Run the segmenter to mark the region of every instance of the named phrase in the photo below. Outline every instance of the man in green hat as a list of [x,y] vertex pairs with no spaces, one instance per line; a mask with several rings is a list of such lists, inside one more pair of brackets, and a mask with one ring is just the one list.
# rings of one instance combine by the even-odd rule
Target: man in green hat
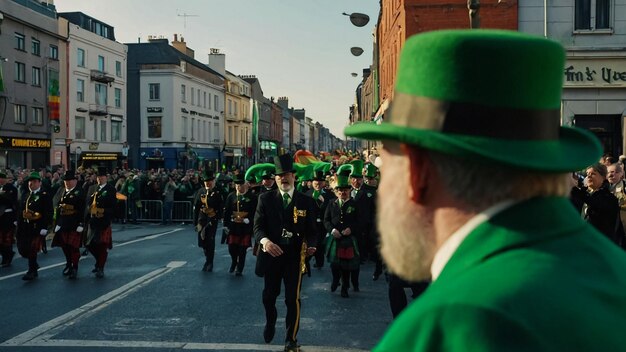
[[378,214],[382,254],[390,270],[407,280],[415,281],[432,278],[432,286],[398,316],[374,351],[615,351],[624,349],[622,327],[626,325],[626,254],[581,218],[566,197],[569,192],[571,171],[583,169],[600,158],[602,151],[597,139],[589,132],[560,125],[560,108],[565,54],[561,44],[543,38],[514,32],[489,30],[449,30],[424,33],[407,39],[400,57],[397,82],[392,104],[383,124],[360,124],[348,127],[345,135],[383,142]]
[[18,207],[17,198],[18,190],[12,183],[8,182],[7,174],[3,172],[0,172],[0,254],[2,257],[0,267],[7,267],[11,265],[15,253],[13,250],[13,245],[15,242],[15,232],[17,221],[17,211]]
[[201,271],[212,272],[215,250],[215,239],[218,223],[222,217],[223,211],[223,198],[220,192],[215,186],[215,176],[211,170],[205,169],[202,178],[204,185],[197,193],[195,197],[194,208],[194,222],[198,236],[198,246],[202,248],[205,256],[205,262]]
[[28,272],[21,278],[26,281],[31,281],[38,277],[38,271],[37,254],[42,247],[43,242],[48,233],[48,229],[51,224],[53,211],[52,202],[52,196],[46,191],[42,189],[41,177],[38,172],[33,172],[27,177],[28,187],[28,192],[25,198],[23,198],[18,216],[17,248],[21,256],[28,259]]
[[247,249],[251,246],[251,242],[253,231],[253,224],[254,214],[256,210],[258,196],[251,191],[243,173],[238,173],[234,175],[234,181],[236,190],[228,195],[225,201],[224,210],[224,231],[227,236],[228,250],[231,257],[231,265],[229,269],[229,273],[236,271],[235,276],[241,276],[245,265]]
[[[363,182],[363,174],[364,162],[360,159],[356,159],[349,162],[352,167],[350,175],[350,182],[352,186],[351,195],[359,211],[359,229],[356,235],[359,249],[361,263],[363,264],[370,258],[371,254],[372,242],[370,238],[370,234],[374,225],[375,209],[375,189],[365,186]],[[359,292],[359,281],[360,269],[352,271],[351,278],[354,292]]]
[[[325,213],[329,203],[336,198],[332,191],[327,190],[326,175],[323,170],[318,170],[314,172],[312,184],[312,188],[305,194],[313,199],[316,206],[316,220],[317,248],[324,248],[324,243],[327,232],[324,226],[324,222],[323,221]],[[320,250],[315,253],[315,262],[314,267],[320,269],[323,267],[325,254],[323,250]]]

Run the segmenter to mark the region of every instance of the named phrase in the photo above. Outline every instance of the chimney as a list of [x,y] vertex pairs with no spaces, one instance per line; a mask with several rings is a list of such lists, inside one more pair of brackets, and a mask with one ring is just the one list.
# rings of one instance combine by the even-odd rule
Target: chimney
[[288,98],[286,97],[279,97],[277,101],[277,103],[280,107],[284,109],[288,109]]
[[213,70],[217,72],[223,76],[225,76],[225,54],[221,53],[219,49],[215,48],[210,48],[210,51],[208,59],[208,66]]
[[171,43],[171,44],[175,49],[184,54],[192,58],[194,58],[195,54],[194,50],[190,48],[188,48],[185,41],[184,42],[184,37],[180,36],[180,42],[178,39],[178,34],[174,34],[174,39]]

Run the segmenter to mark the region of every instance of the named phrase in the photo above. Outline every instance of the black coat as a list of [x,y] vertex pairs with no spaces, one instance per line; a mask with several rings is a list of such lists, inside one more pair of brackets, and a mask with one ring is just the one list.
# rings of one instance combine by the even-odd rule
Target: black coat
[[324,200],[314,199],[313,196],[314,189],[310,189],[306,194],[308,196],[312,198],[316,207],[315,206],[316,214],[316,227],[318,235],[324,237],[327,232],[324,225],[324,218],[326,210],[328,206],[332,201],[336,199],[335,195],[330,191],[326,190],[321,194]]
[[337,229],[340,232],[349,227],[353,235],[355,235],[361,231],[360,224],[361,223],[359,209],[353,199],[348,200],[342,204],[341,209],[339,206],[339,199],[334,199],[327,207],[324,217],[324,225],[327,232],[330,233],[333,229]]
[[196,194],[194,205],[194,226],[199,224],[203,227],[208,225],[217,226],[217,221],[223,217],[223,199],[221,194],[215,186],[207,193],[207,188],[201,188]]
[[[18,191],[16,187],[9,183],[7,183],[0,187],[0,228],[3,230],[7,230],[12,229],[15,227],[14,223],[17,218],[18,206],[17,198],[18,200]],[[9,210],[6,213],[5,210]]]
[[[86,214],[85,223],[88,223],[91,228],[97,230],[103,230],[110,226],[115,213],[115,209],[117,202],[115,187],[107,183],[100,191],[99,189],[99,185],[90,186],[89,192],[85,206],[85,212]],[[95,197],[95,207],[104,210],[102,217],[92,216],[90,212],[93,202]]]
[[56,225],[61,227],[60,232],[75,231],[78,226],[82,226],[84,222],[85,202],[85,197],[82,188],[76,187],[69,192],[66,192],[64,188],[60,190],[62,192],[56,212]]
[[[266,238],[280,246],[284,253],[276,258],[262,251],[258,254],[255,273],[259,276],[264,276],[266,270],[271,267],[274,262],[286,260],[292,266],[299,262],[303,240],[310,247],[315,247],[317,243],[317,235],[315,229],[315,206],[311,198],[295,190],[291,201],[288,207],[284,210],[282,197],[279,189],[271,192],[266,192],[260,195],[254,220],[254,235],[256,243],[260,243],[261,239]],[[288,239],[283,236],[283,231],[291,232],[293,236]]]
[[366,185],[362,185],[353,198],[354,202],[355,202],[359,212],[359,231],[365,234],[369,234],[374,225],[375,210],[375,203],[376,195],[375,188],[370,187]]
[[572,187],[571,194],[572,201],[576,204],[582,204],[583,214],[584,219],[594,226],[598,230],[607,236],[613,242],[621,246],[622,244],[624,235],[620,219],[618,199],[611,193],[604,184],[601,188],[591,194],[584,189],[576,187]]
[[[230,193],[226,200],[224,210],[224,227],[228,228],[233,235],[251,235],[253,232],[253,227],[254,215],[257,207],[258,197],[249,190],[246,193],[238,197],[236,192]],[[249,220],[248,225],[242,222],[245,217]],[[241,218],[237,219],[236,212],[240,212]]]

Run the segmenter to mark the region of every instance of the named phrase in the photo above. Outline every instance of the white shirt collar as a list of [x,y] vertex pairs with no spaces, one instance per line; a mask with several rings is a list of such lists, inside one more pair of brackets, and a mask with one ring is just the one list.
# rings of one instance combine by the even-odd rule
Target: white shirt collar
[[67,189],[66,187],[65,191],[66,189],[66,193],[68,193],[72,191],[72,190],[76,188],[74,187],[70,189]]
[[283,198],[285,193],[289,194],[290,199],[293,199],[294,189],[296,188],[292,188],[289,192],[283,192],[279,187],[279,191],[281,195],[281,198],[282,196]]
[[31,194],[35,194],[39,192],[40,190],[40,188],[37,189],[32,191],[31,190]]
[[435,281],[441,273],[448,262],[460,245],[471,232],[483,223],[489,220],[498,213],[510,207],[519,202],[520,201],[507,200],[498,203],[484,210],[473,217],[469,220],[449,237],[443,244],[435,254],[431,267],[431,273],[432,281]]

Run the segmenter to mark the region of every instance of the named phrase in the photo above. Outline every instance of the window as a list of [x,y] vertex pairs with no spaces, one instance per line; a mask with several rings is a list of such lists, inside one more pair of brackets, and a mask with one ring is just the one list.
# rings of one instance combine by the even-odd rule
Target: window
[[32,40],[31,51],[33,55],[40,56],[40,41],[34,38],[32,38]]
[[32,67],[32,85],[35,86],[41,86],[41,69],[37,67]]
[[219,123],[217,122],[215,122],[213,128],[213,140],[214,142],[218,142],[219,140]]
[[148,119],[148,138],[161,138],[162,134],[161,123],[162,117],[160,116],[149,116]]
[[115,65],[116,69],[116,76],[118,77],[122,77],[122,65],[120,61],[116,61]]
[[187,136],[187,127],[188,119],[186,116],[182,116],[181,120],[182,122],[181,126],[182,132],[181,136],[183,140],[186,140]]
[[58,47],[54,45],[50,45],[49,49],[50,51],[50,59],[57,60],[58,60]]
[[105,72],[105,61],[104,57],[99,55],[98,58],[98,70],[102,72]]
[[233,105],[234,105],[234,116],[237,117],[238,117],[238,103],[235,101]]
[[186,87],[183,83],[183,85],[181,85],[181,102],[186,103]]
[[105,84],[97,83],[95,85],[95,101],[97,105],[107,106],[107,87]]
[[121,132],[122,122],[120,121],[111,121],[111,142],[120,142],[121,140]]
[[150,83],[149,86],[149,99],[152,100],[160,100],[160,84],[158,83]]
[[77,66],[81,67],[85,67],[85,52],[83,49],[79,48],[77,50]]
[[15,41],[16,39],[15,49],[23,51],[25,51],[25,37],[24,35],[19,33],[15,33]]
[[15,115],[14,118],[14,122],[18,124],[26,124],[27,115],[27,107],[24,105],[15,104],[17,105],[14,105],[14,111]]
[[107,124],[106,126],[107,121],[105,120],[101,120],[100,123],[100,141],[106,142],[107,140]]
[[611,0],[575,0],[575,15],[574,22],[575,30],[606,30],[611,29],[610,23],[611,19]]
[[215,111],[219,111],[219,99],[218,95],[215,95],[214,98],[214,109]]
[[25,64],[20,62],[15,62],[15,79],[16,81],[25,83]]
[[229,98],[227,101],[228,106],[227,113],[230,116],[232,113],[232,102]]
[[235,126],[234,129],[234,137],[233,144],[239,144],[239,130],[238,126]]
[[84,100],[84,80],[80,79],[77,79],[76,85],[77,101],[79,102],[83,102]]
[[96,140],[98,140],[98,120],[94,120],[93,122],[94,124],[94,135],[93,139]]
[[211,95],[209,92],[208,97],[208,109],[211,109]]
[[191,140],[193,141],[195,138],[195,119],[193,118],[191,118]]
[[194,105],[195,103],[195,91],[193,87],[191,89],[191,105]]
[[233,144],[233,135],[232,126],[228,126],[228,141],[227,143],[229,144]]
[[75,139],[85,139],[85,117],[81,116],[76,116],[75,119]]
[[121,108],[121,89],[119,88],[115,88],[114,92],[115,98],[115,107],[117,108]]
[[200,96],[201,92],[199,88],[197,91],[197,106],[201,107],[199,106],[201,106],[201,99],[200,101],[201,94]]
[[32,120],[33,125],[43,125],[43,108],[32,107]]
[[207,92],[203,92],[203,107],[206,108],[207,106]]

